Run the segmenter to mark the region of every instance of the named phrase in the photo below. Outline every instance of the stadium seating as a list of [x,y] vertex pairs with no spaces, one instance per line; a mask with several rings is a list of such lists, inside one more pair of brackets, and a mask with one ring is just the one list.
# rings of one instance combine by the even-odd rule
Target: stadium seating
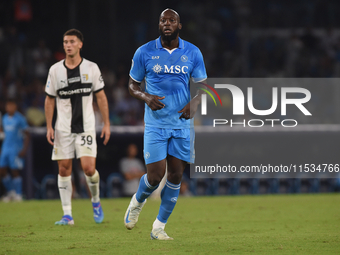
[[123,176],[119,173],[112,173],[107,177],[106,186],[106,195],[108,198],[117,197],[121,197],[123,194],[123,189],[122,185],[124,181],[124,180]]
[[233,195],[238,194],[239,186],[239,180],[235,178],[221,178],[217,179],[213,179],[214,184],[213,185],[215,186],[213,186],[215,190],[213,193],[219,195]]
[[43,178],[40,186],[41,194],[41,198],[44,199],[55,199],[59,197],[57,182],[57,177],[54,175],[49,174],[49,175],[44,176],[44,178]]
[[196,179],[192,179],[191,188],[192,193],[197,196],[209,195],[213,195],[214,191],[213,186],[213,179],[201,178],[194,178]]

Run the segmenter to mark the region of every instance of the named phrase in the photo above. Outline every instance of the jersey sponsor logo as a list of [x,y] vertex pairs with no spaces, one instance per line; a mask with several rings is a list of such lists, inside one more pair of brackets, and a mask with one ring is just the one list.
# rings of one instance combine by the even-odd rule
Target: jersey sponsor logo
[[182,63],[183,62],[187,62],[188,61],[188,57],[186,55],[182,55],[181,58]]
[[82,74],[82,81],[84,82],[88,81],[88,74]]
[[152,56],[152,59],[159,59],[159,56]]
[[72,90],[64,91],[59,91],[59,95],[62,96],[70,95],[79,94],[84,94],[89,93],[91,92],[91,88],[81,88]]
[[164,68],[158,64],[157,64],[152,67],[152,69],[153,71],[158,74],[161,73],[162,70],[164,70],[164,73],[173,73],[177,74],[181,73],[185,74],[189,72],[188,71],[189,67],[188,66],[172,65],[170,66],[164,65]]
[[152,69],[153,69],[154,72],[158,74],[159,73],[161,72],[163,68],[158,64],[154,65]]
[[90,83],[74,83],[70,85],[62,88],[57,91],[57,95],[62,99],[66,99],[80,96],[80,97],[85,96],[89,96],[92,92],[92,84]]
[[188,66],[172,65],[169,67],[166,65],[164,65],[165,69],[164,68],[164,73],[174,73],[178,74],[181,73],[186,74],[188,71]]
[[79,76],[77,77],[69,78],[68,81],[69,84],[77,82],[80,82],[80,77]]

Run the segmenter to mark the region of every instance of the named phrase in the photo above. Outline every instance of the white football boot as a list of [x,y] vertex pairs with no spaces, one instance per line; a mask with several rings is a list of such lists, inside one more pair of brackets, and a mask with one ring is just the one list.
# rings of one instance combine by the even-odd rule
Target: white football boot
[[126,228],[130,230],[133,229],[136,224],[138,220],[139,215],[142,209],[142,208],[146,202],[146,198],[145,201],[143,203],[139,203],[136,199],[136,194],[134,194],[131,199],[130,203],[126,211],[124,218],[124,223]]
[[150,235],[151,239],[162,240],[174,240],[173,238],[168,236],[164,229],[160,228],[157,228],[152,230]]

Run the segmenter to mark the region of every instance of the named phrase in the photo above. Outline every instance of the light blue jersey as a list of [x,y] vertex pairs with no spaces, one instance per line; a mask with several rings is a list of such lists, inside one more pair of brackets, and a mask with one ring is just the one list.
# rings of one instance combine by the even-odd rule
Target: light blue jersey
[[5,114],[3,117],[3,130],[5,134],[5,138],[2,145],[2,152],[7,151],[14,151],[18,152],[22,149],[23,145],[23,135],[22,131],[27,129],[28,125],[24,116],[18,112],[17,112],[12,116],[7,115],[9,114]]
[[179,38],[179,47],[170,51],[162,47],[160,37],[155,40],[151,41],[137,49],[134,55],[130,72],[130,77],[137,82],[142,82],[145,77],[146,87],[146,93],[163,97],[164,95],[166,99],[160,100],[165,106],[162,110],[152,111],[145,103],[145,114],[144,119],[146,127],[167,128],[175,129],[190,128],[190,120],[180,119],[181,113],[177,112],[183,109],[183,107],[189,103],[191,99],[190,92],[190,76],[196,83],[207,78],[203,57],[199,49],[194,45],[186,41]]

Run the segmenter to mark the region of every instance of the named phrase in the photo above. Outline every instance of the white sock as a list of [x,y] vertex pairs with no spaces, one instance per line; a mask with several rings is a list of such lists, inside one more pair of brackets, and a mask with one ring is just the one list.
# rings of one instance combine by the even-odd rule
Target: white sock
[[153,224],[153,229],[155,229],[162,228],[164,231],[165,225],[167,223],[164,223],[160,222],[156,217],[156,219]]
[[99,198],[100,193],[99,188],[100,178],[99,174],[97,170],[95,170],[95,172],[93,176],[89,176],[85,175],[87,183],[91,193],[92,197],[91,201],[94,203],[98,203],[100,200],[100,196]]
[[71,205],[72,191],[72,187],[71,176],[63,177],[59,175],[58,176],[58,185],[60,197],[62,205],[62,208],[64,212],[64,215],[70,215],[72,218],[72,209]]

